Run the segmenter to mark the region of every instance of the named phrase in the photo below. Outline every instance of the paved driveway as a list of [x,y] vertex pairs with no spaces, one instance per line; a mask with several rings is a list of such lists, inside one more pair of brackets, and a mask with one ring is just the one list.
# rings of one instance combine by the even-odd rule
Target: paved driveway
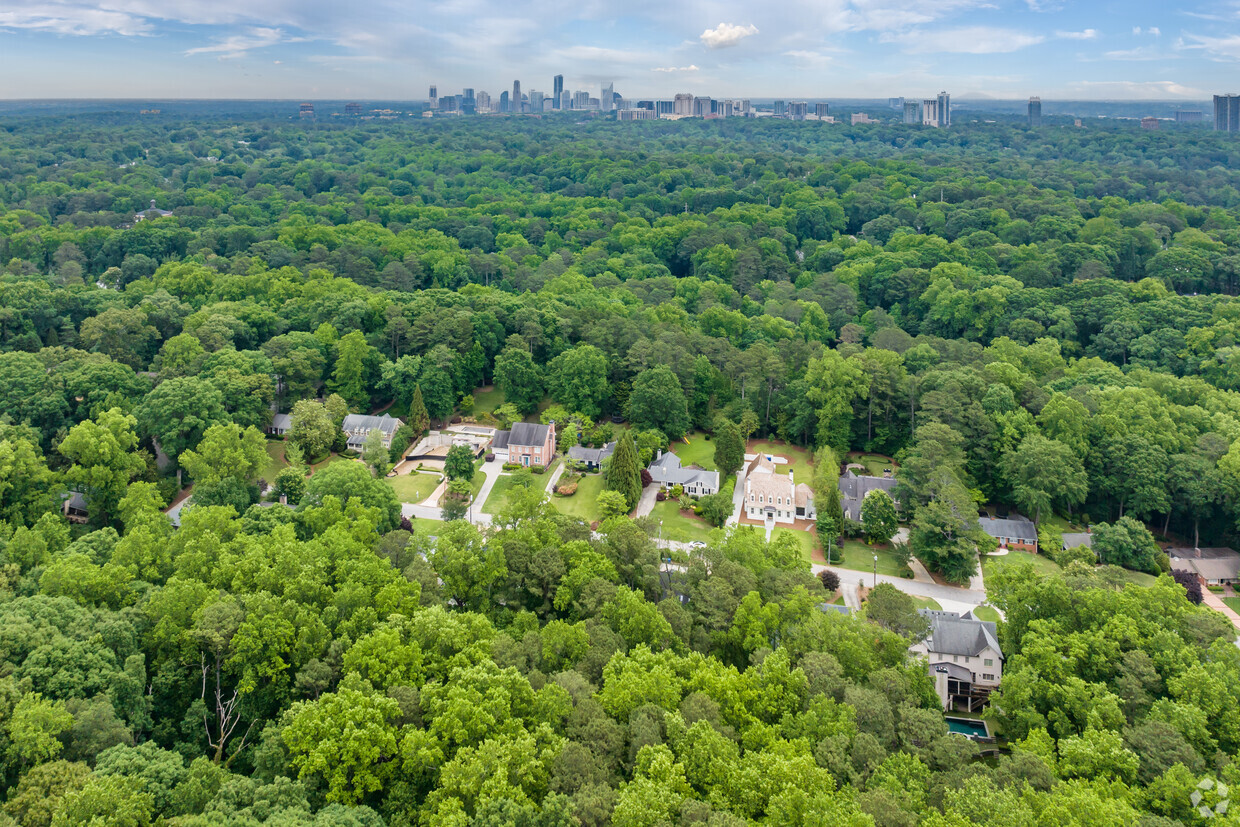
[[[985,591],[939,585],[933,582],[927,582],[879,574],[877,578],[877,583],[889,583],[907,594],[935,599],[946,608],[948,602],[969,607],[976,606],[986,602],[987,596]],[[838,574],[842,584],[854,586],[862,579],[867,587],[871,587],[875,581],[873,572],[845,569],[838,566],[829,567]],[[815,575],[824,570],[826,566],[815,563],[812,568]]]
[[657,500],[657,494],[660,489],[660,485],[652,484],[642,490],[641,496],[635,510],[635,517],[641,517],[648,516],[652,511]]

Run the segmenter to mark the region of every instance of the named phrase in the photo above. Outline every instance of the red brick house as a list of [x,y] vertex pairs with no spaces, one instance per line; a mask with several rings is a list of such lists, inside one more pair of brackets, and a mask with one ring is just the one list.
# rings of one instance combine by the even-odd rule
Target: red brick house
[[508,462],[528,466],[540,465],[545,466],[549,465],[554,457],[556,446],[556,434],[554,422],[547,425],[519,422],[513,424],[508,437]]

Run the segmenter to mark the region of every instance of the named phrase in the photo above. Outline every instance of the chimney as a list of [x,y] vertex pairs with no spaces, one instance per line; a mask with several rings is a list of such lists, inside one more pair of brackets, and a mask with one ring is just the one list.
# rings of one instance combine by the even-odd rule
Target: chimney
[[153,198],[150,202],[150,207],[153,211],[156,207],[156,202]]
[[1194,547],[1194,558],[1199,559],[1202,557],[1201,549],[1198,547]]

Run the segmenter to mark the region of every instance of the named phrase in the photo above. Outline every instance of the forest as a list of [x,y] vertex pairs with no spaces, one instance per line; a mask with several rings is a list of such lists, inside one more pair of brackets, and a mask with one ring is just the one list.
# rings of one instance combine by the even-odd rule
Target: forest
[[[1197,825],[1240,779],[1240,654],[1230,622],[1190,600],[1153,540],[1224,546],[1240,540],[1240,151],[1230,136],[1192,128],[1151,133],[1117,122],[1031,131],[1005,122],[937,130],[764,121],[576,122],[568,117],[324,123],[49,112],[0,119],[0,794],[0,824],[33,825],[747,825]],[[895,458],[909,551],[949,584],[978,571],[980,508],[1015,508],[1037,520],[1053,548],[1056,520],[1100,527],[1103,561],[1157,576],[1137,583],[1069,554],[1054,572],[1022,563],[986,576],[1007,663],[987,719],[1005,744],[995,755],[949,731],[924,662],[907,656],[916,615],[849,617],[819,609],[830,594],[796,543],[721,529],[696,553],[667,555],[650,521],[615,515],[596,526],[553,509],[540,490],[513,490],[487,526],[409,518],[370,458],[263,480],[271,417],[323,396],[322,417],[388,411],[409,421],[390,452],[395,459],[425,428],[471,412],[478,389],[495,385],[513,422],[558,405],[588,439],[604,422],[628,423],[650,449],[732,428],[832,458],[865,451]],[[173,522],[165,511],[192,486],[194,505]],[[64,518],[72,493],[86,497],[84,523]],[[819,520],[819,538],[856,528]]]

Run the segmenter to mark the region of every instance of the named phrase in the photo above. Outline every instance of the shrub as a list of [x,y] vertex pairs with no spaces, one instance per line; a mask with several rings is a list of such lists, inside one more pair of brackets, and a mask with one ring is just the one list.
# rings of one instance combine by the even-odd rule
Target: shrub
[[825,569],[819,573],[819,577],[825,589],[829,592],[834,592],[838,590],[840,586],[840,579],[838,574],[834,571],[830,569]]
[[512,471],[517,470],[524,467],[518,463],[507,462],[502,465],[502,469],[506,471]]
[[541,474],[545,473],[546,467],[543,465],[532,465],[528,467],[532,473],[537,474]]
[[642,489],[653,483],[653,477],[647,469],[643,468],[640,473]]
[[358,452],[352,449],[347,449],[338,453],[340,456],[349,459],[355,459],[359,457]]
[[1189,601],[1195,604],[1201,604],[1202,600],[1202,592],[1199,579],[1194,575],[1188,572],[1182,571],[1173,571],[1172,576],[1176,583],[1182,586],[1186,589],[1186,596]]
[[570,483],[561,485],[556,488],[556,493],[564,497],[573,496],[576,492],[579,484],[575,481]]
[[656,495],[656,501],[661,502],[665,501],[667,499],[667,495],[665,491],[659,490]]

